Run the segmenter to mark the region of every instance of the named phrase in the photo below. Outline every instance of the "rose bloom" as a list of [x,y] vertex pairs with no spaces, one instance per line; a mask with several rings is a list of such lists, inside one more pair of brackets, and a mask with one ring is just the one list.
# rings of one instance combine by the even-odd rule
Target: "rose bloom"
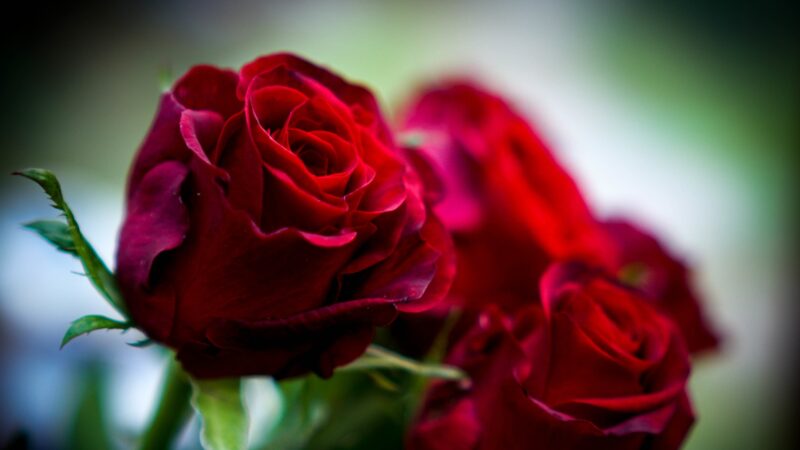
[[410,316],[403,315],[391,326],[396,343],[403,352],[416,356],[425,354],[443,325],[451,307],[459,307],[465,319],[455,326],[455,336],[464,331],[463,322],[469,322],[490,302],[509,312],[538,301],[538,284],[543,271],[553,262],[568,258],[579,259],[601,266],[607,264],[611,253],[607,237],[592,214],[574,180],[555,158],[536,130],[503,99],[476,84],[455,81],[441,83],[422,90],[405,111],[402,130],[417,141],[414,149],[409,151],[416,160],[424,160],[432,174],[421,171],[429,185],[426,192],[437,195],[436,212],[453,236],[457,255],[457,275],[447,300],[426,314]]
[[[703,314],[702,302],[689,282],[690,275],[684,264],[644,232],[620,220],[603,223],[594,216],[575,182],[558,162],[535,130],[501,98],[474,84],[453,81],[428,88],[412,102],[406,113],[404,129],[419,141],[415,153],[417,159],[425,159],[441,180],[441,185],[430,188],[427,192],[440,192],[436,212],[454,236],[459,270],[448,301],[423,316],[401,317],[391,328],[401,348],[409,354],[422,354],[427,350],[452,306],[461,306],[467,316],[478,314],[488,304],[495,304],[508,313],[538,301],[538,283],[546,267],[555,261],[576,260],[600,268],[642,290],[643,297],[655,304],[678,324],[693,352],[713,348],[717,345],[716,335]],[[429,175],[424,178],[435,185],[436,176]]]
[[696,353],[716,349],[719,345],[719,339],[704,310],[703,303],[691,281],[691,274],[684,262],[675,256],[652,236],[648,234],[641,228],[623,219],[615,219],[606,222],[603,226],[613,241],[613,264],[620,279],[627,284],[640,290],[645,298],[651,302],[676,323],[691,353]]
[[472,385],[466,388],[453,382],[436,384],[429,393],[421,414],[410,430],[406,447],[411,450],[506,450],[538,448],[551,450],[568,449],[677,449],[695,420],[685,389],[690,367],[684,343],[674,325],[632,290],[583,265],[572,263],[559,263],[548,269],[541,281],[541,304],[522,308],[515,316],[504,315],[497,307],[490,308],[452,350],[447,362],[463,367],[471,377]]
[[325,377],[360,355],[371,342],[376,326],[388,325],[399,312],[419,312],[434,306],[448,289],[454,270],[448,235],[426,206],[421,182],[394,144],[371,92],[317,66],[287,53],[258,58],[237,72],[206,66],[195,66],[163,96],[152,126],[133,163],[128,183],[127,208],[117,255],[117,277],[133,320],[149,337],[175,349],[184,368],[199,378],[264,374],[280,378],[314,371]]
[[605,238],[573,179],[559,163],[534,129],[501,98],[473,84],[453,81],[424,90],[406,111],[403,131],[419,138],[418,151],[420,158],[426,158],[442,180],[443,200],[435,207],[438,215],[453,236],[457,251],[458,271],[451,294],[452,301],[463,306],[483,306],[487,298],[509,310],[534,301],[540,276],[551,261],[574,257],[600,264],[608,254]]

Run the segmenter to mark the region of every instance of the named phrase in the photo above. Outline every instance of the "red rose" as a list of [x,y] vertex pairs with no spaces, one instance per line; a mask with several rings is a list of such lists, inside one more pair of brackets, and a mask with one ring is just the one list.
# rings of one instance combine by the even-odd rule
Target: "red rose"
[[162,97],[159,111],[133,165],[128,186],[127,209],[117,257],[118,278],[133,320],[152,338],[174,348],[185,368],[199,378],[261,374],[283,377],[314,371],[324,376],[360,355],[373,339],[374,327],[389,324],[399,312],[418,312],[433,306],[447,290],[454,268],[447,253],[449,237],[424,205],[421,183],[394,145],[372,93],[296,56],[281,54],[263,57],[243,67],[239,73],[208,66],[194,67]]
[[[537,301],[537,283],[548,264],[562,260],[577,260],[609,271],[642,289],[645,298],[654,303],[678,324],[692,352],[717,347],[717,338],[704,316],[701,303],[689,283],[687,269],[653,238],[627,224],[616,221],[604,224],[595,219],[574,182],[530,127],[503,100],[472,85],[457,83],[426,90],[409,110],[406,131],[420,133],[421,142],[415,158],[428,160],[443,181],[443,186],[433,186],[428,192],[440,192],[441,201],[436,210],[453,234],[457,250],[459,271],[448,304],[466,305],[468,317],[488,303],[499,304],[506,312]],[[435,314],[426,314],[425,322],[419,316],[401,317],[392,329],[404,351],[421,355],[428,348],[437,328],[430,323],[447,316],[444,303]],[[435,176],[424,177],[435,184]]]
[[419,157],[427,158],[443,180],[443,197],[436,210],[446,227],[452,232],[457,251],[458,271],[451,294],[454,301],[467,306],[482,306],[488,299],[510,309],[535,300],[539,277],[552,261],[564,258],[579,258],[594,262],[607,255],[602,233],[573,180],[557,161],[532,127],[500,98],[471,84],[453,83],[427,89],[412,105],[406,116],[404,131],[420,135]]
[[440,383],[431,390],[422,413],[409,435],[408,448],[416,450],[444,448],[442,438],[453,439],[451,448],[479,450],[549,449],[674,449],[680,446],[693,421],[693,414],[686,392],[686,384],[690,369],[688,355],[681,337],[671,322],[656,311],[633,290],[628,289],[578,264],[563,263],[552,266],[544,275],[541,285],[542,304],[520,309],[513,317],[491,308],[454,347],[447,361],[462,367],[470,374],[473,384],[467,391],[451,383]]
[[[448,312],[447,307],[454,305],[466,308],[467,320],[488,303],[496,304],[508,311],[537,302],[539,278],[550,263],[567,258],[579,259],[603,266],[610,254],[607,237],[591,213],[575,182],[554,157],[533,128],[502,99],[472,84],[456,82],[427,89],[413,102],[406,115],[404,131],[420,139],[416,149],[410,152],[421,167],[431,167],[420,172],[428,182],[430,195],[438,194],[436,212],[453,236],[457,254],[457,275],[447,302],[424,316],[401,316],[391,329],[399,346],[407,354],[420,355],[427,351]],[[464,331],[460,323],[455,330],[455,336]]]
[[718,346],[719,340],[716,333],[709,323],[703,310],[701,301],[690,282],[690,274],[684,263],[675,257],[654,238],[632,224],[622,220],[613,220],[604,224],[606,230],[614,242],[614,265],[622,281],[641,290],[649,300],[676,323],[692,353],[713,349]]

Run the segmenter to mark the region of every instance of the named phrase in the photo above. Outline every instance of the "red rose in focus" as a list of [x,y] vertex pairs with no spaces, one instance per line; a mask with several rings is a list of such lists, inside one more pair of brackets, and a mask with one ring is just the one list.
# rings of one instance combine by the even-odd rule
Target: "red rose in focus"
[[[542,304],[520,309],[513,319],[492,307],[453,348],[447,361],[465,369],[471,375],[472,387],[465,391],[452,383],[440,383],[431,390],[421,415],[410,431],[407,448],[417,450],[448,448],[478,450],[549,449],[677,449],[695,420],[685,389],[690,369],[688,355],[681,337],[670,321],[658,313],[635,292],[577,264],[562,263],[552,266],[543,277],[541,289]],[[442,439],[451,439],[448,447]]]
[[117,262],[119,282],[134,321],[152,338],[176,349],[185,368],[198,378],[263,374],[284,377],[314,371],[324,376],[360,355],[370,343],[376,326],[389,324],[399,311],[414,312],[431,308],[445,293],[453,273],[447,234],[425,207],[421,183],[394,145],[371,93],[293,55],[271,55],[247,64],[237,73],[208,66],[194,67],[163,96],[155,121],[134,162],[129,179],[126,217],[121,231]]
[[457,251],[458,271],[451,294],[455,302],[468,307],[481,306],[490,299],[508,310],[535,301],[540,275],[553,260],[576,258],[593,262],[608,256],[603,235],[572,178],[556,160],[532,127],[500,98],[471,84],[455,83],[426,90],[412,105],[406,117],[404,131],[418,135],[420,157],[427,158],[443,180],[443,197],[436,210],[446,227],[452,232]]
[[620,277],[623,282],[642,291],[649,300],[676,323],[692,353],[713,349],[720,344],[716,333],[709,323],[702,308],[702,304],[690,281],[690,274],[684,263],[668,252],[656,239],[630,223],[620,220],[612,220],[603,225],[614,242],[614,264]]

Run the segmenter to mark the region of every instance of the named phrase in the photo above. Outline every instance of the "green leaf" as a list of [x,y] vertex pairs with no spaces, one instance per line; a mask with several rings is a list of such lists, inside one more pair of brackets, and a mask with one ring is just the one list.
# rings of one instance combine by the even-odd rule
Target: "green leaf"
[[243,450],[247,447],[248,425],[249,419],[243,403],[241,392],[241,379],[204,380],[192,380],[193,392],[191,404],[202,419],[201,444],[205,450]]
[[25,224],[24,227],[37,233],[49,242],[56,246],[58,250],[71,254],[77,257],[78,255],[68,226],[64,222],[53,220],[40,220]]
[[[114,276],[102,261],[89,243],[82,234],[73,213],[64,199],[59,182],[53,173],[47,170],[34,168],[20,171],[14,173],[36,182],[45,192],[53,203],[53,207],[63,212],[66,222],[59,227],[52,221],[33,222],[27,226],[61,249],[72,248],[81,261],[87,276],[95,287],[121,315],[127,318],[128,315]],[[71,247],[68,243],[63,227],[65,226],[71,239]]]
[[398,388],[396,392],[386,390],[371,381],[369,372],[363,371],[342,372],[336,371],[332,377],[324,380],[312,375],[299,380],[294,379],[279,382],[283,398],[281,419],[268,437],[268,443],[261,450],[340,450],[344,449],[361,450],[402,450],[403,438],[405,431],[404,399],[409,381],[414,377],[408,372],[394,373]]
[[140,340],[132,342],[127,343],[128,345],[133,347],[140,348],[148,347],[155,344],[156,343],[152,340],[148,338],[145,338]]
[[281,415],[277,426],[270,430],[267,443],[261,450],[301,450],[309,448],[308,443],[315,433],[329,420],[331,411],[328,407],[326,392],[320,389],[313,376],[308,376],[303,378],[286,380],[279,383],[282,401]]
[[61,343],[61,348],[80,335],[87,334],[93,331],[101,329],[120,329],[125,330],[130,328],[130,324],[118,321],[99,315],[87,315],[73,321],[64,336]]
[[373,344],[367,350],[364,355],[352,363],[336,370],[340,371],[389,369],[406,371],[422,377],[437,378],[459,381],[467,385],[469,381],[467,374],[459,368],[445,365],[422,363],[386,349],[377,345]]
[[62,206],[64,201],[58,180],[51,172],[44,169],[35,168],[32,168],[14,172],[14,175],[19,175],[27,178],[37,183],[46,193],[53,203],[54,208],[62,210]]

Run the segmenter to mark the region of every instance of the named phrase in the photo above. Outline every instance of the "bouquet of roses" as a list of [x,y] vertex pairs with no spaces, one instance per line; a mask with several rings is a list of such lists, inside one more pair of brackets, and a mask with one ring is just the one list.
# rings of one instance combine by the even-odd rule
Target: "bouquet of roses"
[[[624,219],[597,218],[576,185],[533,128],[502,99],[472,83],[455,80],[430,86],[408,103],[400,122],[390,127],[369,90],[296,56],[278,53],[260,58],[235,71],[196,65],[163,94],[153,123],[131,166],[114,273],[108,269],[82,234],[53,174],[37,168],[19,172],[42,187],[64,218],[27,224],[62,251],[78,256],[90,281],[118,312],[119,317],[84,316],[71,324],[61,345],[93,330],[139,328],[148,338],[133,345],[159,344],[170,353],[165,382],[151,421],[135,445],[144,449],[169,448],[190,416],[190,404],[202,420],[201,443],[205,449],[241,449],[256,445],[247,436],[260,435],[258,448],[550,449],[675,449],[681,445],[695,419],[687,390],[691,355],[717,346],[716,334],[705,318],[686,266],[646,231]],[[241,385],[243,377],[270,376],[281,392],[282,414],[269,430],[250,430]]]

